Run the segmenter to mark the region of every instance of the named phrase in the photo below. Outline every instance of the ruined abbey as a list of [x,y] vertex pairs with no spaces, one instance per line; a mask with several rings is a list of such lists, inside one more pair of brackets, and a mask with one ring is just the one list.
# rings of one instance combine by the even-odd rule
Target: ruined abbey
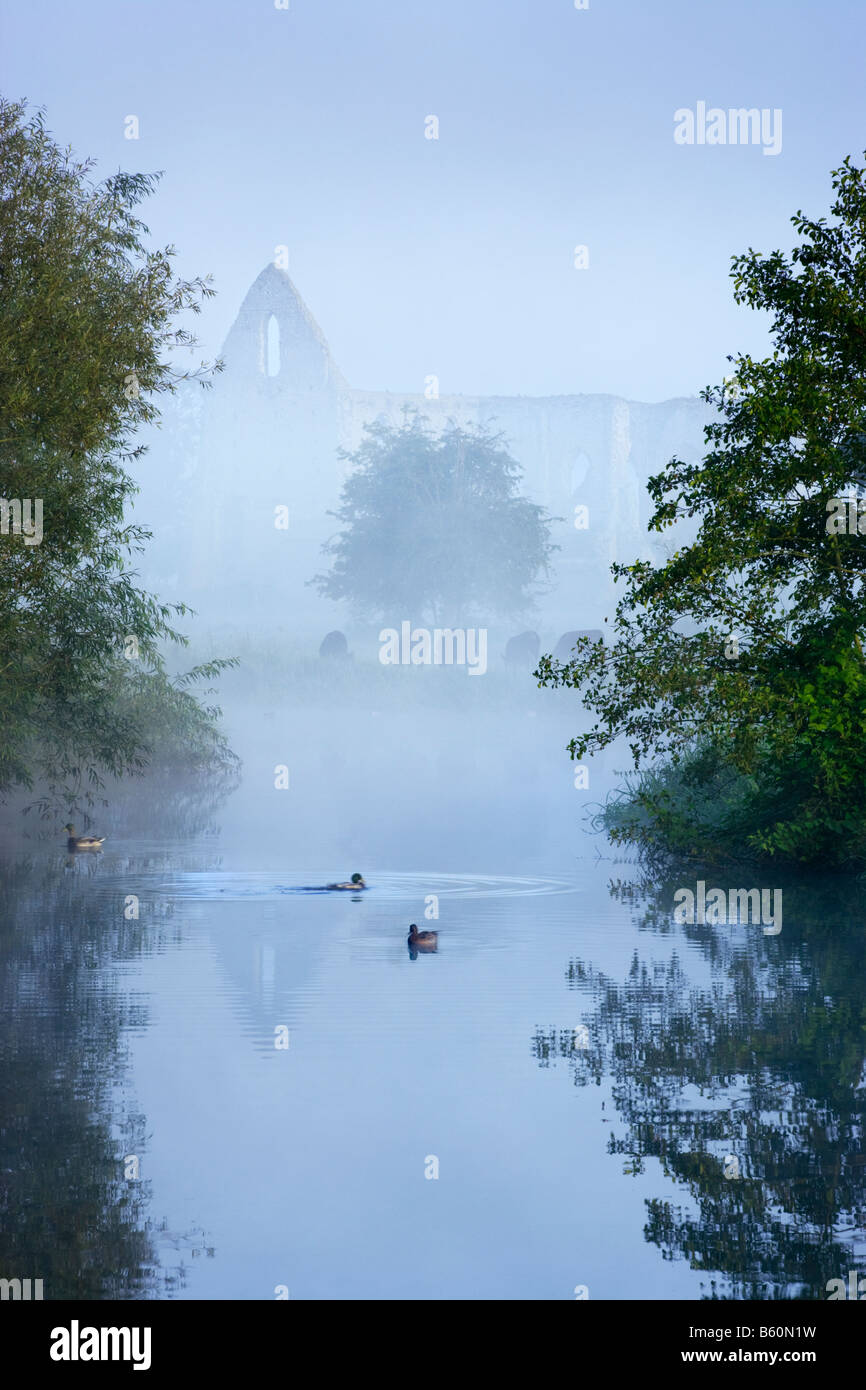
[[[328,513],[337,503],[346,464],[337,451],[357,447],[365,424],[380,417],[397,424],[405,406],[415,407],[437,429],[448,421],[486,423],[504,434],[510,452],[523,469],[523,491],[556,518],[552,539],[559,545],[554,578],[531,623],[541,630],[596,627],[611,604],[610,563],[663,555],[665,539],[647,535],[646,479],[676,454],[685,459],[700,458],[710,408],[696,397],[649,404],[632,402],[612,394],[529,397],[437,396],[429,385],[416,395],[391,394],[346,383],[323,335],[287,273],[270,264],[262,271],[248,292],[222,350],[226,368],[206,393],[195,385],[179,394],[151,442],[147,475],[142,487],[141,517],[158,535],[156,559],[160,592],[177,592],[212,620],[263,622],[275,611],[309,632],[347,625],[349,614],[316,595],[306,582],[327,564],[320,547],[336,527]],[[176,500],[166,516],[167,494]]]

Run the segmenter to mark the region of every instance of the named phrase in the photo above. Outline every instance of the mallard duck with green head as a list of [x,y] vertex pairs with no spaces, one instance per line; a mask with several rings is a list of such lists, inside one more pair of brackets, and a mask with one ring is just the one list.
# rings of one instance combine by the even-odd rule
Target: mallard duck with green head
[[326,888],[331,891],[350,891],[366,889],[367,886],[361,873],[352,873],[350,882],[334,883],[326,885]]

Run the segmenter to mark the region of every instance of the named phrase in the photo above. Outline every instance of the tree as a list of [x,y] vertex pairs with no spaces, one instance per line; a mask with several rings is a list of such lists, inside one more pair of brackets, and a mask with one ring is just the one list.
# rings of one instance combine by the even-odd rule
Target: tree
[[[90,178],[91,161],[77,162],[50,137],[40,112],[28,117],[25,105],[0,99],[0,498],[0,777],[0,792],[38,782],[67,806],[100,785],[104,774],[142,770],[154,752],[154,701],[169,727],[185,720],[188,752],[197,767],[230,758],[211,711],[202,709],[187,687],[200,677],[211,678],[225,663],[211,663],[178,682],[168,679],[159,648],[164,641],[186,642],[171,624],[185,605],[166,605],[138,588],[127,561],[149,538],[149,532],[124,522],[124,507],[137,489],[125,466],[145,452],[132,438],[138,425],[158,419],[158,398],[188,378],[207,383],[212,367],[178,373],[168,359],[175,347],[193,348],[195,339],[174,321],[213,293],[208,280],[176,281],[170,267],[174,249],[147,250],[134,208],[155,187],[158,176],[119,173],[97,184]],[[18,506],[32,525],[29,537],[18,526]]]
[[[811,220],[799,211],[791,220],[801,239],[790,255],[749,252],[732,259],[735,300],[771,314],[774,351],[765,360],[736,356],[733,381],[701,393],[720,413],[704,432],[709,451],[699,464],[674,460],[648,483],[655,510],[649,527],[660,532],[682,517],[700,518],[697,536],[658,568],[647,562],[611,567],[626,589],[617,606],[613,646],[588,645],[568,664],[542,658],[537,674],[540,684],[583,687],[583,705],[597,717],[594,726],[571,742],[570,753],[581,757],[624,735],[638,769],[649,758],[669,757],[671,772],[647,776],[631,791],[638,818],[619,822],[630,838],[651,838],[659,830],[680,848],[717,849],[852,865],[866,863],[866,662],[864,658],[866,538],[831,529],[832,500],[853,490],[866,473],[866,173],[848,159],[832,174],[834,220]],[[700,790],[717,805],[712,830],[701,822]],[[677,799],[685,792],[690,798],[686,815]]]
[[437,439],[417,414],[408,413],[397,428],[380,421],[365,427],[365,437],[356,453],[340,451],[353,470],[345,483],[337,516],[345,529],[324,548],[335,559],[332,571],[311,581],[327,598],[349,601],[360,614],[382,618],[398,614],[454,623],[470,612],[513,614],[531,607],[533,586],[539,575],[546,573],[554,546],[549,543],[549,520],[542,509],[517,493],[520,468],[503,447],[502,436],[481,427],[460,428],[452,421]]

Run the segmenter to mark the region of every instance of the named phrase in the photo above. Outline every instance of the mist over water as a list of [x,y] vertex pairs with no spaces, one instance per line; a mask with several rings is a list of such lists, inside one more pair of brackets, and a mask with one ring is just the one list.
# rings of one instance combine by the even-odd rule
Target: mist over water
[[[177,276],[215,275],[216,298],[191,296],[181,320],[201,339],[171,370],[225,368],[176,388],[113,353],[150,354],[151,332],[101,337],[111,304],[137,318],[139,294],[91,297],[92,322],[79,322],[80,235],[46,237],[52,185],[5,263],[18,269],[9,336],[34,379],[9,392],[22,438],[44,468],[45,494],[75,457],[60,510],[97,476],[75,413],[102,396],[133,422],[125,465],[138,491],[113,505],[153,535],[123,561],[133,583],[173,605],[189,647],[160,646],[172,679],[221,657],[239,663],[188,689],[217,704],[236,765],[212,735],[217,712],[183,722],[170,684],[129,698],[155,766],[22,816],[44,788],[19,789],[0,810],[0,1279],[40,1279],[46,1300],[704,1300],[826,1299],[830,1281],[866,1273],[866,948],[859,881],[736,865],[658,867],[610,843],[594,815],[632,763],[620,744],[576,767],[566,748],[590,720],[575,689],[540,689],[533,674],[545,653],[567,662],[579,632],[611,648],[617,597],[611,566],[664,561],[696,535],[697,515],[652,532],[649,481],[672,461],[699,464],[716,407],[698,394],[711,381],[723,402],[738,391],[733,354],[767,352],[769,314],[747,314],[726,279],[732,255],[789,243],[791,210],[826,208],[829,169],[862,144],[862,52],[848,0],[821,13],[819,47],[811,8],[678,6],[466,3],[169,4],[54,6],[47,43],[41,7],[11,6],[3,22],[17,91],[31,93],[59,142],[107,172],[166,170],[141,206],[155,245],[177,244]],[[89,662],[93,626],[127,695],[140,645],[82,584],[75,535],[103,536],[99,508],[59,517],[21,480],[19,506],[42,675],[59,679],[59,727],[35,731],[62,750],[69,671]],[[678,896],[701,902],[714,890],[772,895],[783,930],[743,917],[676,916]],[[59,381],[60,462],[29,434]],[[44,316],[31,284],[58,292],[60,335],[27,338]],[[69,566],[43,594],[37,560],[57,546]],[[103,752],[101,717],[82,702],[81,737]],[[10,567],[8,641],[26,605]],[[102,851],[68,845],[67,815]],[[151,266],[150,329],[166,308]],[[36,718],[21,699],[23,764]],[[123,544],[116,530],[99,555],[110,571]],[[29,278],[36,246],[50,274]]]
[[[578,631],[610,641],[608,563],[643,554],[641,475],[670,443],[693,441],[700,414],[673,401],[655,413],[618,400],[500,403],[517,430],[521,496],[564,511],[557,552],[533,610],[488,614],[471,586],[414,608],[401,598],[367,619],[309,587],[328,537],[340,441],[372,420],[383,403],[318,377],[305,395],[291,378],[290,333],[273,376],[247,357],[185,434],[169,433],[138,506],[157,533],[141,577],[161,594],[200,602],[175,669],[222,656],[240,660],[218,680],[226,734],[242,765],[216,780],[171,772],[110,786],[90,809],[87,832],[107,836],[101,854],[69,853],[54,822],[7,816],[2,879],[3,1004],[0,1035],[14,1118],[0,1138],[6,1222],[0,1231],[2,1266],[44,1279],[45,1298],[418,1299],[608,1299],[815,1298],[864,1260],[864,943],[845,885],[786,879],[783,932],[769,937],[758,921],[677,921],[674,894],[714,878],[698,865],[655,877],[593,830],[592,816],[630,762],[621,746],[574,767],[565,749],[587,719],[572,689],[540,690],[531,674],[544,651],[566,659]],[[285,451],[310,467],[283,529]],[[463,409],[457,478],[480,415],[478,403]],[[301,371],[326,350],[302,315]],[[293,289],[266,274],[263,289],[300,315]],[[751,889],[753,869],[730,867],[723,884]],[[265,319],[259,302],[238,321],[254,338]],[[372,572],[400,577],[380,544]],[[327,891],[361,873],[366,890]],[[417,546],[436,528],[421,514]],[[411,923],[436,939],[407,941]]]
[[[186,824],[145,783],[130,792],[129,823],[150,828],[109,838],[101,855],[68,857],[52,838],[7,847],[3,878],[4,1003],[1,1035],[15,1102],[34,1143],[27,1180],[8,1184],[2,1257],[46,1272],[46,1298],[82,1289],[73,1250],[91,1248],[90,1296],[270,1299],[281,1284],[296,1298],[570,1298],[584,1284],[594,1298],[822,1296],[823,1284],[863,1257],[852,1228],[863,1201],[860,1050],[863,948],[844,903],[828,885],[786,887],[785,932],[768,939],[755,924],[674,926],[672,884],[643,882],[640,868],[587,831],[587,806],[602,798],[619,764],[612,754],[590,764],[590,789],[578,790],[563,746],[575,731],[570,704],[522,679],[466,708],[453,671],[439,701],[367,700],[361,672],[352,704],[279,705],[226,690],[226,724],[245,764],[240,786],[217,804],[198,807]],[[411,954],[405,941],[410,921],[439,934],[436,952]],[[358,870],[370,886],[363,894],[296,891],[345,879]],[[23,1128],[4,1132],[4,1168],[20,1167]],[[288,789],[274,788],[274,749],[290,770]],[[54,1212],[64,1238],[33,1207],[34,1194]],[[740,1177],[722,1175],[727,1155],[739,1155]],[[139,1158],[139,1180],[123,1178],[129,1155]]]

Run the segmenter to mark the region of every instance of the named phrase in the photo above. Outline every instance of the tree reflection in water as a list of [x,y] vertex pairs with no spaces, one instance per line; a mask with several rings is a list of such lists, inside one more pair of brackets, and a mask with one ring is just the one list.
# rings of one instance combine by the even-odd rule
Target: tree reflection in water
[[[702,876],[719,883],[721,875],[691,868],[661,882],[611,883],[611,895],[633,906],[649,949],[634,956],[626,979],[613,979],[578,957],[567,964],[568,985],[584,994],[588,1045],[576,1046],[573,1030],[539,1031],[532,1041],[541,1066],[565,1059],[580,1087],[608,1077],[625,1138],[609,1138],[610,1153],[627,1157],[626,1172],[649,1170],[652,1159],[672,1187],[647,1202],[646,1236],[668,1260],[683,1259],[707,1274],[706,1296],[737,1299],[826,1298],[827,1280],[866,1270],[866,1068],[866,940],[862,886],[850,881],[792,883],[785,887],[785,927],[780,936],[768,938],[757,925],[673,925],[673,890]],[[665,960],[652,959],[652,945],[670,947]]]
[[[154,851],[124,859],[120,878],[106,878],[106,894],[86,893],[84,880],[100,873],[100,856],[67,856],[64,842],[55,854],[36,853],[3,861],[0,871],[0,1277],[42,1279],[44,1298],[85,1300],[169,1297],[185,1284],[184,1262],[163,1265],[159,1254],[167,1244],[191,1256],[215,1254],[205,1231],[174,1235],[148,1216],[152,1197],[147,1182],[126,1177],[124,1158],[146,1152],[146,1120],[126,1097],[125,1035],[148,1024],[146,1007],[120,988],[121,968],[143,952],[159,951],[174,935],[171,901],[147,904],[139,920],[126,920],[124,876],[153,868]],[[222,795],[202,791],[171,800],[144,782],[131,791],[140,816],[153,818],[156,803],[164,833],[202,833]],[[112,826],[122,819],[121,808],[112,807]]]

